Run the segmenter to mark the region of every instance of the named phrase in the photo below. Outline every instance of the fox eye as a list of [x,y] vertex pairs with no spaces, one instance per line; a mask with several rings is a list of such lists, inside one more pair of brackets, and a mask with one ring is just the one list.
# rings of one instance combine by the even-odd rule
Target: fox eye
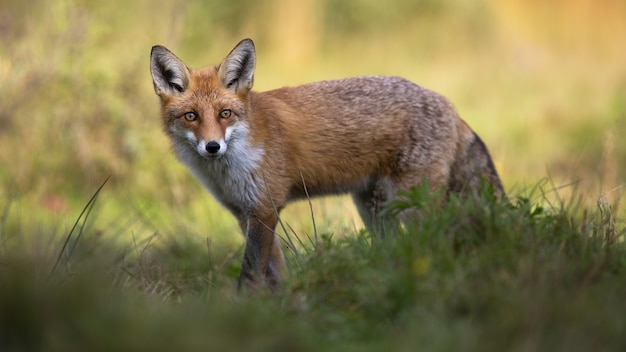
[[220,117],[225,119],[231,117],[232,113],[232,111],[228,109],[223,109],[225,110],[221,110],[219,114]]
[[197,118],[197,114],[193,112],[186,112],[182,117],[187,121],[192,122],[190,121],[195,121]]

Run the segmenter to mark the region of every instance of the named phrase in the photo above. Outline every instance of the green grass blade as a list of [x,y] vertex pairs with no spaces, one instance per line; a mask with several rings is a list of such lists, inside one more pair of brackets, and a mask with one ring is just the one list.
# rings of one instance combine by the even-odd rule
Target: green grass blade
[[[94,204],[100,192],[103,188],[110,178],[110,176],[108,176],[99,187],[84,207],[75,222],[68,234],[53,266],[48,276],[51,277],[54,273],[60,262],[62,257],[66,250],[74,232],[78,226],[79,222],[83,219],[83,224],[82,224],[76,239],[78,241],[82,232],[85,223],[90,214]],[[75,248],[76,244],[71,248]]]

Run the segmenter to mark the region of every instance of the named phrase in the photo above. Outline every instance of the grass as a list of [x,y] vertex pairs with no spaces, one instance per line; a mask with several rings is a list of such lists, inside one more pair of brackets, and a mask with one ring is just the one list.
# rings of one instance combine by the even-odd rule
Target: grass
[[[184,237],[156,240],[156,236],[125,246],[107,243],[100,234],[87,231],[91,215],[99,211],[90,200],[85,207],[81,236],[71,230],[66,239],[73,244],[71,253],[61,236],[58,241],[38,243],[38,251],[26,256],[32,243],[4,243],[0,255],[0,345],[3,351],[40,350],[184,350],[197,349],[220,350],[414,350],[415,346],[435,350],[544,350],[557,351],[620,350],[626,343],[623,335],[626,286],[626,253],[623,221],[614,218],[610,205],[600,202],[595,210],[583,208],[578,204],[555,204],[548,206],[536,195],[517,196],[509,202],[500,202],[486,195],[463,201],[455,199],[443,206],[432,206],[432,199],[418,189],[392,205],[392,209],[418,208],[419,221],[408,225],[384,241],[363,231],[351,236],[335,236],[329,232],[304,239],[296,252],[288,251],[290,274],[280,294],[251,296],[234,293],[242,249],[217,251],[208,239],[203,246]],[[66,252],[56,270],[50,271],[59,249]]]

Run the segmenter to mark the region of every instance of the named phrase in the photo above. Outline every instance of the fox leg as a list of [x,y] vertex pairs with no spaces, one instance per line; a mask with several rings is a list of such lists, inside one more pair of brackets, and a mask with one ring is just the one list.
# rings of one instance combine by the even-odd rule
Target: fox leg
[[[392,199],[398,199],[398,191],[408,191],[415,187],[421,187],[426,180],[428,181],[428,190],[431,196],[442,188],[446,188],[449,172],[449,168],[444,165],[439,165],[439,167],[433,167],[429,170],[425,171],[419,170],[412,170],[403,174],[397,175],[392,181],[393,194]],[[397,221],[405,224],[412,222],[419,221],[420,218],[419,209],[411,207],[396,214]],[[444,192],[444,197],[435,198],[432,203],[428,203],[428,206],[435,206],[442,205],[446,198]]]
[[392,191],[389,182],[385,179],[377,179],[368,183],[363,189],[352,193],[352,197],[361,218],[368,229],[372,232],[377,233],[383,238],[385,234],[385,229],[390,223],[390,219],[382,215],[383,209],[392,195]]
[[277,218],[275,214],[262,217],[251,217],[247,222],[247,229],[245,229],[246,241],[243,261],[239,278],[238,286],[239,290],[245,284],[252,289],[256,288],[259,283],[264,281],[274,290],[278,288],[285,271],[284,257],[280,245],[279,239],[275,232],[275,228],[277,224]]

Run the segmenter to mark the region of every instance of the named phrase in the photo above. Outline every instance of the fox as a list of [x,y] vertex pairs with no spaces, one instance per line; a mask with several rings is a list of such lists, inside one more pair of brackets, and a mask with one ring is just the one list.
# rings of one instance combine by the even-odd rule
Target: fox
[[430,192],[442,188],[449,194],[465,196],[486,181],[497,197],[504,196],[504,189],[486,145],[458,114],[452,104],[443,96],[400,77],[371,75],[324,81],[260,92],[252,91],[256,62],[256,50],[252,39],[244,39],[237,44],[219,64],[193,70],[164,46],[152,46],[150,67],[155,93],[159,97],[162,126],[177,158],[236,219],[245,237],[244,251],[237,288],[247,287],[254,290],[262,284],[277,290],[286,275],[285,259],[276,230],[281,210],[291,201],[309,197],[350,193],[366,228],[376,229],[386,204],[397,197],[398,191],[409,190],[427,179]]

